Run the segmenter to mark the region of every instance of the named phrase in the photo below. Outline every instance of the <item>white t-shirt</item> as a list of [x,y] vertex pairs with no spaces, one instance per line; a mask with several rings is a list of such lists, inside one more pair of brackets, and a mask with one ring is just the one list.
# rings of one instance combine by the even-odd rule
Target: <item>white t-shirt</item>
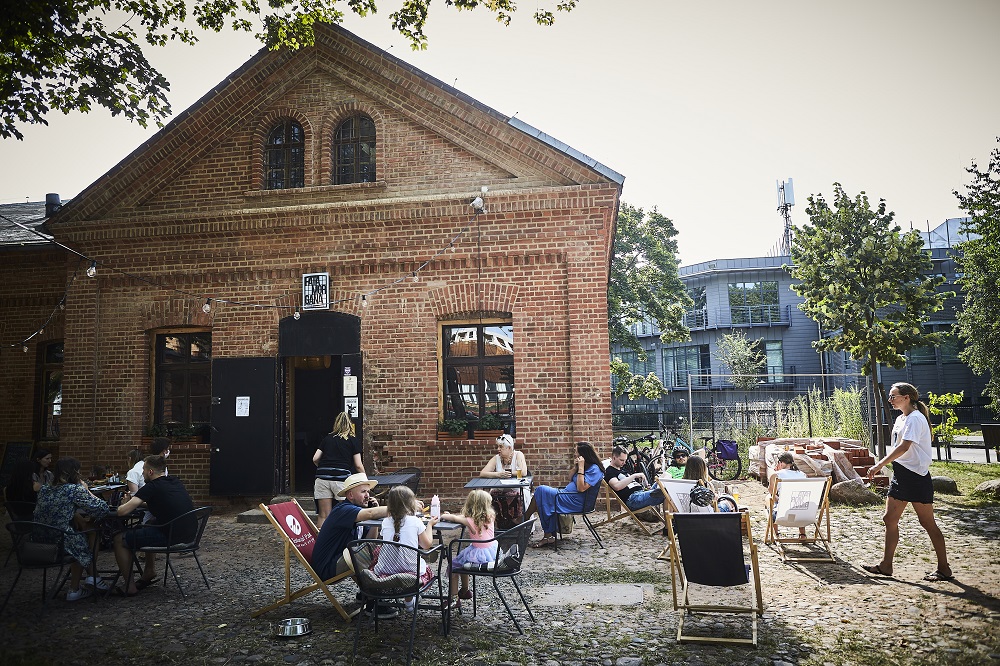
[[807,478],[806,474],[800,470],[792,469],[783,469],[775,472],[774,476],[781,479],[796,479]]
[[126,473],[126,481],[136,484],[137,488],[142,488],[145,482],[144,481],[143,471],[144,467],[144,461],[140,460]]
[[930,426],[927,420],[919,410],[915,409],[908,415],[901,415],[897,417],[892,430],[892,443],[893,449],[905,440],[913,441],[908,451],[893,461],[901,464],[911,471],[921,476],[927,475],[932,458],[932,436]]
[[[419,548],[418,536],[424,532],[426,527],[421,519],[415,516],[406,516],[401,526],[399,543],[414,547]],[[373,570],[376,574],[385,575],[396,573],[423,573],[427,566],[421,558],[418,571],[412,571],[412,564],[405,566],[394,558],[383,558],[379,557]],[[395,527],[394,520],[391,516],[387,516],[382,521],[380,537],[383,541],[393,542],[395,534]],[[408,557],[411,551],[407,551]]]

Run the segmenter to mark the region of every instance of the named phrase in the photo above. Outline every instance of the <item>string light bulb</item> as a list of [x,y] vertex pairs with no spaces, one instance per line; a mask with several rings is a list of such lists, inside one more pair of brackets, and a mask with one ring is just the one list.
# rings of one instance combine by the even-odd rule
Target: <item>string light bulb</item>
[[367,296],[363,293],[361,296],[361,306],[365,308],[368,306]]
[[212,299],[208,298],[202,307],[202,311],[206,314],[209,314],[211,311],[211,305]]
[[412,281],[415,282],[419,282],[419,276],[417,271],[413,271],[412,276]]
[[97,262],[92,260],[90,265],[86,271],[86,275],[90,278],[95,278],[97,271]]
[[26,353],[28,352],[28,347],[27,345],[23,345],[22,350],[25,354]]
[[448,247],[448,251],[453,253],[457,250],[456,249],[454,241],[450,242]]
[[300,309],[296,309],[293,315],[293,319],[297,321],[301,319],[301,314],[299,310]]

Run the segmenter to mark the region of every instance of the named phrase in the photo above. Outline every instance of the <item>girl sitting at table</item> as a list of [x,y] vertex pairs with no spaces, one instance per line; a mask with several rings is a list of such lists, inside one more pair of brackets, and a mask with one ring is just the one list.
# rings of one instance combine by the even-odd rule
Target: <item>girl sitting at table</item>
[[[80,587],[83,568],[89,568],[93,560],[93,542],[88,543],[88,538],[73,528],[87,529],[91,522],[104,518],[112,512],[107,503],[93,494],[79,476],[81,464],[74,458],[63,458],[55,463],[52,485],[43,485],[39,491],[33,521],[55,527],[65,532],[63,548],[74,560],[70,567],[70,583],[66,598],[69,602],[90,596],[91,590]],[[83,584],[105,591],[111,586],[105,581],[88,576]],[[96,538],[96,531],[89,536]]]
[[[381,527],[381,539],[425,550],[433,546],[433,528],[440,518],[431,517],[426,526],[421,518],[417,516],[418,507],[414,492],[406,486],[397,486],[388,491],[386,498],[388,514],[383,520]],[[422,583],[429,582],[434,575],[428,564],[420,557],[415,563],[409,561],[410,551],[406,551],[405,557],[386,557],[387,551],[383,548],[372,570],[375,575],[384,576],[400,573],[410,573],[419,575]],[[411,597],[405,600],[407,610],[414,610],[414,602]]]
[[[469,493],[460,514],[442,513],[442,520],[461,524],[469,530],[470,538],[478,541],[463,548],[455,557],[452,564],[452,570],[449,590],[455,590],[458,576],[454,571],[466,565],[474,567],[495,562],[498,544],[494,538],[494,529],[495,513],[493,508],[491,495],[483,490],[475,489]],[[472,595],[468,588],[469,576],[461,573],[461,588],[458,593],[459,599],[470,599]]]

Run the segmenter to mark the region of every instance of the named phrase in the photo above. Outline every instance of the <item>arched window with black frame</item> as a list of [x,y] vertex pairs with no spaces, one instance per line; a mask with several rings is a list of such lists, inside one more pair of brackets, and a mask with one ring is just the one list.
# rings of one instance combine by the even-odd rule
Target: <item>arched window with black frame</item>
[[304,187],[304,160],[305,150],[303,129],[300,124],[289,118],[284,118],[276,123],[269,132],[265,141],[264,152],[265,189],[284,189]]
[[332,145],[333,156],[333,185],[374,182],[376,178],[376,168],[375,155],[376,133],[375,125],[371,118],[363,114],[356,114],[339,123],[334,133]]

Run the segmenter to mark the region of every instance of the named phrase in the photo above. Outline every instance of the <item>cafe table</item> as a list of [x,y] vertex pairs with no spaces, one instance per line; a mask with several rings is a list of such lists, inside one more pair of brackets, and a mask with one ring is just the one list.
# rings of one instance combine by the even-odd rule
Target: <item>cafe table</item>
[[524,503],[524,510],[527,510],[527,493],[523,491],[532,487],[533,476],[529,475],[521,479],[513,478],[491,478],[478,477],[474,478],[465,484],[464,488],[468,490],[477,489],[481,489],[487,491],[498,488],[507,489],[521,489],[522,502]]

